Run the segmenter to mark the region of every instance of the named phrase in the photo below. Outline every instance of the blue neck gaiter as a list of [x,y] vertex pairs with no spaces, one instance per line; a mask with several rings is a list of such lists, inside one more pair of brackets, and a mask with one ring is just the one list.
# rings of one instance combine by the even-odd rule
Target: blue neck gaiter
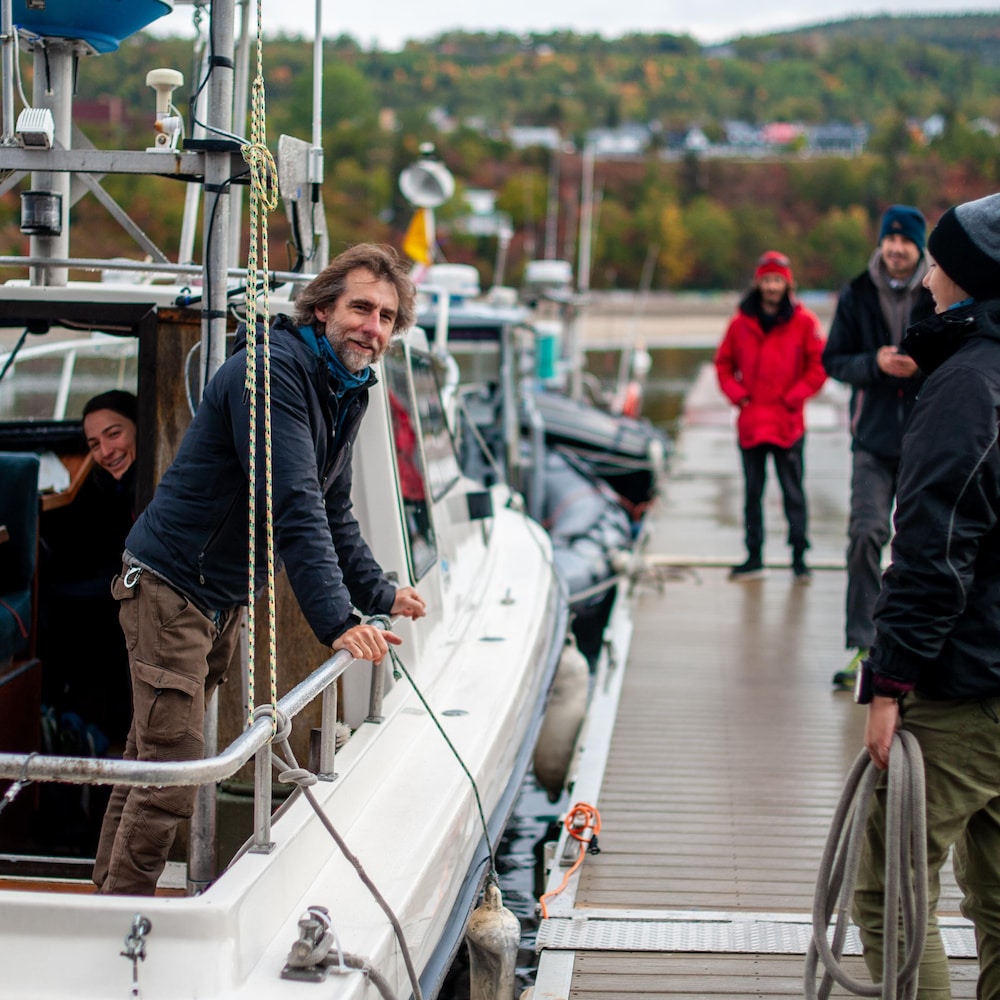
[[326,336],[318,333],[311,325],[299,326],[299,333],[305,343],[314,350],[316,354],[326,362],[327,367],[337,386],[335,393],[339,399],[349,390],[359,388],[367,382],[370,376],[370,367],[366,367],[357,373],[350,372],[340,360]]
[[946,311],[950,311],[956,309],[972,304],[976,301],[974,297],[970,296],[962,300],[952,304]]

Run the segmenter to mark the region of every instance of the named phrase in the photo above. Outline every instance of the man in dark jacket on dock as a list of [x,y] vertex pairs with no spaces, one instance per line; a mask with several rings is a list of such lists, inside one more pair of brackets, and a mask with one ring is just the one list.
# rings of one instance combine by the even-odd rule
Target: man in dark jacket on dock
[[[392,633],[357,621],[353,605],[367,612],[422,617],[425,603],[412,587],[396,588],[384,575],[360,533],[350,505],[352,449],[375,377],[370,367],[386,351],[392,334],[413,325],[415,290],[393,249],[366,243],[342,253],[298,295],[296,321],[279,315],[270,332],[272,483],[257,479],[255,592],[266,583],[265,489],[272,490],[275,544],[305,618],[322,644],[377,663],[399,639]],[[227,672],[238,648],[242,607],[248,603],[249,554],[247,514],[250,462],[245,340],[238,339],[237,349],[209,382],[196,415],[151,502],[128,535],[122,573],[112,584],[129,653],[133,692],[133,719],[123,757],[144,760],[192,760],[204,755],[203,720],[206,703]],[[196,787],[115,787],[106,813],[93,876],[100,893],[152,895],[179,822],[192,814]],[[258,469],[264,470],[263,428],[258,439]],[[261,383],[257,377],[258,413],[264,413]],[[263,352],[258,352],[258,377],[263,365]]]
[[[910,328],[902,344],[927,376],[903,440],[891,564],[886,571],[874,613],[875,639],[859,676],[858,701],[869,704],[865,744],[878,768],[886,769],[896,727],[910,731],[920,745],[925,767],[928,862],[928,937],[918,976],[918,1000],[950,996],[948,965],[936,921],[940,870],[953,846],[954,875],[963,892],[962,913],[975,924],[980,973],[976,996],[985,1000],[1000,999],[1000,443],[1000,194],[950,208],[928,240],[932,260],[923,284],[934,294],[936,315]],[[872,810],[856,886],[854,918],[860,927],[870,973],[882,976],[885,791],[884,776]]]
[[834,675],[833,684],[846,689],[852,688],[858,664],[870,647],[873,635],[871,615],[879,591],[882,551],[888,541],[903,430],[924,379],[913,360],[899,346],[906,328],[933,313],[933,299],[921,283],[927,269],[924,248],[926,225],[923,215],[914,207],[894,204],[882,216],[878,245],[865,271],[849,283],[840,296],[823,355],[823,364],[831,378],[851,385],[852,479],[847,558],[846,647],[855,651],[847,667]]

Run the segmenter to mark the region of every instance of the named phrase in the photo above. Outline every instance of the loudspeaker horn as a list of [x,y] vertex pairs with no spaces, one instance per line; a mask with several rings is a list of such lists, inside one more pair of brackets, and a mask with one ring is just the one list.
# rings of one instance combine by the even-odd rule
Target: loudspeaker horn
[[421,159],[402,171],[399,178],[399,188],[406,199],[417,207],[434,208],[444,203],[453,196],[455,189],[454,177],[445,165],[438,160]]

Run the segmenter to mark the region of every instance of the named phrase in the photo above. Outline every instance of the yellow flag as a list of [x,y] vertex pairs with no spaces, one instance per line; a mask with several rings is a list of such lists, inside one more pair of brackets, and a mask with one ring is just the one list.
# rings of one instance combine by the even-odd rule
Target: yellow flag
[[426,265],[431,264],[431,245],[429,235],[429,211],[424,208],[417,208],[402,241],[402,251],[415,262]]

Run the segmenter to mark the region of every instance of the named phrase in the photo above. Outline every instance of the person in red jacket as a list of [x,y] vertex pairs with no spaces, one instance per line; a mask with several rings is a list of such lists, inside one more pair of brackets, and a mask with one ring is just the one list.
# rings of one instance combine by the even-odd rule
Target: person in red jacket
[[803,413],[805,401],[819,390],[827,377],[821,359],[823,344],[818,317],[795,299],[793,275],[787,256],[770,250],[758,260],[753,285],[730,322],[714,360],[721,389],[739,410],[737,426],[745,481],[745,541],[748,558],[730,571],[730,580],[748,580],[762,577],[764,532],[762,501],[766,479],[766,459],[771,454],[783,496],[785,514],[788,520],[793,572],[796,583],[810,583],[810,572],[806,564],[808,510],[803,486],[805,429]]

